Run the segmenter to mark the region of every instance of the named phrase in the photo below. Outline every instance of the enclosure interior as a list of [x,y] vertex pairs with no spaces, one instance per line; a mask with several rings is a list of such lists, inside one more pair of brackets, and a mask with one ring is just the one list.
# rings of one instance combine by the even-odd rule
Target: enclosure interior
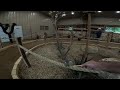
[[[10,50],[8,54],[3,54],[4,50],[3,49],[11,45],[17,44],[16,43],[16,39],[17,37],[21,37],[22,44],[24,42],[35,40],[36,41],[31,43],[32,47],[40,44],[44,44],[44,46],[39,47],[32,52],[34,52],[39,55],[46,57],[54,61],[60,62],[64,64],[69,66],[76,65],[80,65],[88,61],[92,60],[97,61],[101,60],[116,61],[116,59],[119,63],[120,53],[120,11],[1,11],[0,14],[0,27],[0,57],[1,59],[0,63],[4,65],[1,68],[1,72],[3,76],[0,76],[2,78],[7,71],[12,71],[12,67],[13,67],[15,62],[20,55],[19,48],[14,46],[15,50],[13,49],[7,49],[5,50]],[[31,68],[28,68],[25,63],[22,59],[21,62],[19,66],[18,75],[19,73],[20,78],[35,79],[39,79],[43,78],[48,79],[71,79],[82,78],[86,79],[97,78],[103,78],[96,74],[80,71],[82,72],[71,70],[54,65],[47,62],[42,62],[40,58],[39,59],[35,57],[35,56],[31,54],[27,56],[27,58],[31,65]],[[1,26],[6,27],[6,24],[10,25],[6,31],[11,32],[13,24],[15,22],[16,26],[11,34],[10,34],[13,42],[10,41],[10,37],[8,33],[7,35]],[[16,52],[17,58],[11,56]],[[9,72],[8,74],[9,78],[11,78]],[[4,57],[8,56],[10,59]],[[6,71],[6,64],[8,67]],[[30,44],[25,47],[29,47]],[[80,73],[82,73],[82,76],[80,76]],[[12,59],[15,58],[14,62]],[[8,61],[10,65],[8,66]],[[7,76],[4,78],[8,78]]]

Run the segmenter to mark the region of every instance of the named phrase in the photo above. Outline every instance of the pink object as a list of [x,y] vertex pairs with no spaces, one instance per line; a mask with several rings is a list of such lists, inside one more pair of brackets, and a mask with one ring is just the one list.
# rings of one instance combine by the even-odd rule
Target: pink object
[[95,61],[91,60],[93,61],[89,61],[81,65],[78,66],[83,67],[96,70],[100,70],[107,71],[113,73],[120,73],[120,62],[116,62],[110,61],[109,62],[103,61]]

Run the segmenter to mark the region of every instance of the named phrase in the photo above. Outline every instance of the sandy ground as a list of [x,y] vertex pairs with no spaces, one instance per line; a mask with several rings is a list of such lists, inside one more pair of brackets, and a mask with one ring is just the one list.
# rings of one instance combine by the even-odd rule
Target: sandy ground
[[[29,57],[28,55],[28,58],[32,66],[31,68],[27,68],[25,64],[24,63],[24,62],[21,63],[19,67],[20,68],[19,71],[19,75],[21,78],[28,79],[76,79],[78,77],[75,72],[76,71],[65,69],[67,68],[62,68],[50,63],[45,61],[41,59],[41,60],[34,57],[35,56],[30,55]],[[40,47],[34,51],[36,53],[41,56],[46,57],[50,59],[58,62],[62,62],[63,64],[63,60],[59,57],[60,55],[55,44],[51,44],[44,46]],[[104,58],[107,57],[113,57],[118,54],[117,52],[119,51],[115,50],[108,50],[106,51],[105,49],[96,47],[94,46],[89,46],[89,50],[88,51],[89,55],[89,59],[92,58],[95,60],[99,60]],[[71,48],[71,49],[68,54],[67,57],[67,59],[72,61],[75,65],[76,64],[76,60],[77,62],[81,60],[81,58],[80,53],[82,56],[82,54],[85,49],[85,45],[77,45],[74,43]],[[64,44],[65,49],[67,47],[69,46]]]
[[[20,72],[20,77],[24,78],[25,79],[74,79],[77,77],[73,74],[75,74],[75,71],[64,68],[59,67],[55,65],[45,61],[43,60],[42,62],[41,60],[34,57],[35,56],[30,55],[29,57],[28,55],[28,58],[32,66],[31,68],[27,68],[25,64],[24,63],[23,61],[20,65],[20,69],[19,74]],[[35,50],[34,52],[50,59],[58,62],[63,62],[63,60],[59,58],[59,53],[57,49],[55,48],[57,48],[56,45],[52,44],[53,45],[49,45],[43,46]],[[74,51],[72,50],[71,49],[70,53],[73,54],[72,52]],[[77,50],[78,52],[78,49],[74,49],[75,52]],[[71,58],[69,57],[69,59],[73,59]],[[80,46],[76,47],[77,48]]]
[[[19,52],[18,51],[17,47],[13,46],[11,47],[10,47],[4,50],[0,51],[0,79],[12,79],[11,73],[13,66],[15,62],[20,56]],[[41,43],[43,43],[43,41],[37,41],[33,43],[25,44],[24,46],[29,49]],[[9,44],[4,45],[7,46],[11,44]],[[48,41],[52,41],[54,40],[50,40]]]
[[[14,47],[10,47],[3,51],[0,51],[0,79],[12,79],[11,75],[11,71],[15,62],[19,57],[20,55],[18,51],[17,47],[13,46]],[[41,42],[36,41],[36,42],[29,44],[27,44],[23,45],[27,48],[31,48],[36,45],[40,43],[43,43]]]

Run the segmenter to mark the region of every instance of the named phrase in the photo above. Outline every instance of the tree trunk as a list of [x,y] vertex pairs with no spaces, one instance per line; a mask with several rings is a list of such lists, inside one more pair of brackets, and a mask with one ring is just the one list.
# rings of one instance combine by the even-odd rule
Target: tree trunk
[[88,28],[87,35],[86,46],[85,51],[83,56],[83,60],[82,63],[85,63],[87,61],[88,51],[89,42],[90,38],[91,30],[91,13],[88,13]]

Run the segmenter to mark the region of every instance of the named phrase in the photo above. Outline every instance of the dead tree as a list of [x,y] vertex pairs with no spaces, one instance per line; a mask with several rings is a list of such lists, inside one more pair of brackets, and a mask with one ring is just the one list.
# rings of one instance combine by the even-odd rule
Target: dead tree
[[61,56],[61,59],[65,61],[65,65],[69,66],[67,65],[69,65],[69,60],[66,59],[68,58],[66,58],[69,51],[70,51],[73,41],[73,33],[71,30],[71,35],[70,42],[69,46],[68,46],[66,51],[64,51],[62,47],[63,47],[63,43],[61,41],[60,43],[59,35],[57,29],[57,22],[61,17],[62,19],[61,15],[64,13],[59,11],[54,12],[56,11],[52,12],[52,10],[50,13],[52,22],[55,29],[56,38],[57,44],[57,48]]

